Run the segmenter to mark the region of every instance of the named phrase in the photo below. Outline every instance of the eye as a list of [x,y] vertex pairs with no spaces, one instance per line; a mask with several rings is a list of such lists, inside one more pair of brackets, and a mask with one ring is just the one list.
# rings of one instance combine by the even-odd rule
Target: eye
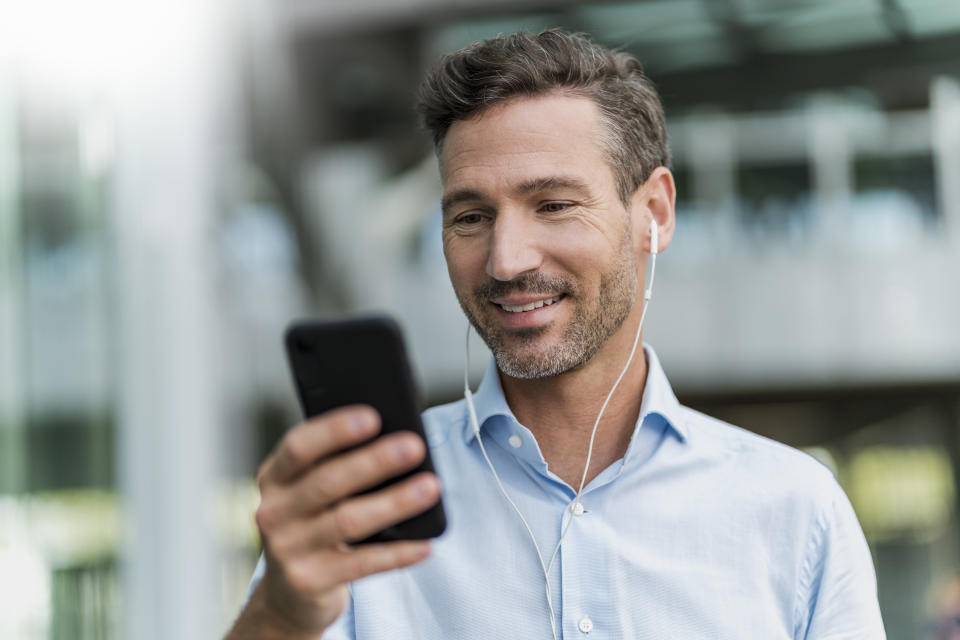
[[473,225],[478,224],[483,221],[483,216],[479,213],[473,212],[469,212],[456,217],[456,224],[469,225]]
[[562,202],[553,201],[544,203],[540,207],[540,211],[548,213],[557,213],[562,211],[572,206],[572,203],[566,202]]

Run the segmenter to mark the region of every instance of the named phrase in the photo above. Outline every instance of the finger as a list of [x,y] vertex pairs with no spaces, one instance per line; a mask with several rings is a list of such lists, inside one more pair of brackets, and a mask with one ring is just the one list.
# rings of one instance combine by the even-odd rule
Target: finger
[[303,522],[303,526],[287,527],[283,538],[274,540],[275,544],[282,545],[284,550],[292,552],[309,548],[331,547],[343,543],[349,543],[362,540],[377,532],[417,515],[435,504],[440,499],[440,485],[436,476],[428,472],[423,472],[380,491],[360,496],[340,502],[337,506]]
[[286,511],[292,517],[312,514],[356,493],[376,486],[389,479],[414,468],[424,459],[426,448],[422,438],[411,432],[401,432],[382,437],[371,444],[350,452],[329,459],[306,473],[293,484]]
[[409,566],[423,560],[429,556],[431,546],[428,540],[419,540],[371,544],[354,547],[344,545],[334,548],[323,549],[304,557],[301,561],[291,565],[285,571],[287,581],[296,589],[304,593],[320,593],[335,587],[373,574]]
[[259,476],[261,483],[284,483],[295,477],[324,457],[363,442],[375,434],[380,428],[379,414],[370,406],[355,405],[336,409],[304,422],[288,432],[261,468]]
[[385,528],[406,520],[422,512],[436,503],[440,497],[440,483],[433,473],[423,472],[382,491],[357,497],[340,503],[337,507],[325,513],[327,531],[321,531],[321,535],[334,535],[334,541],[351,543],[362,540]]
[[430,553],[430,541],[425,539],[420,541],[401,541],[388,543],[363,545],[350,548],[342,552],[342,558],[335,564],[334,575],[339,582],[350,582],[377,573],[413,565],[427,558]]

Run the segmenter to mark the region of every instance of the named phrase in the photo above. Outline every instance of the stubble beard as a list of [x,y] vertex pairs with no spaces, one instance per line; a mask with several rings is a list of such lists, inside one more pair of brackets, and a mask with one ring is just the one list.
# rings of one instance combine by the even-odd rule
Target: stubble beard
[[[579,291],[573,281],[563,277],[547,277],[537,273],[526,274],[509,282],[490,280],[481,285],[470,295],[456,292],[460,305],[474,328],[491,350],[500,371],[509,376],[522,379],[535,379],[555,376],[578,369],[586,364],[621,326],[628,316],[636,299],[638,284],[636,262],[627,236],[624,240],[617,261],[609,271],[602,275],[598,294],[592,306],[584,296],[590,292]],[[550,327],[504,331],[492,317],[491,299],[510,293],[565,294],[564,302],[573,305],[573,316],[558,342],[538,347],[538,342]]]

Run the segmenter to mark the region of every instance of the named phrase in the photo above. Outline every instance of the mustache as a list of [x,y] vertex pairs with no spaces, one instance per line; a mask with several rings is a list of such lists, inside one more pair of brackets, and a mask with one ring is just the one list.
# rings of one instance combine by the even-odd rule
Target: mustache
[[489,279],[478,286],[475,291],[475,296],[481,300],[488,300],[493,298],[502,297],[515,293],[554,294],[567,293],[573,289],[573,283],[567,279],[559,276],[551,277],[536,272],[532,273],[525,273],[515,279],[508,281]]

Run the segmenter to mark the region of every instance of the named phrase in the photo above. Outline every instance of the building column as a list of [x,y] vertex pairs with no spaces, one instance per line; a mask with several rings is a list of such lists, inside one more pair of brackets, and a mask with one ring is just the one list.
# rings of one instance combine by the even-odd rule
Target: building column
[[932,146],[936,181],[938,209],[943,220],[948,241],[954,245],[960,245],[960,163],[960,82],[950,77],[942,76],[935,79],[932,84],[930,101]]
[[220,593],[221,551],[216,535],[215,493],[222,480],[221,441],[229,435],[223,422],[220,336],[223,319],[218,297],[214,230],[223,203],[221,186],[231,139],[230,88],[234,75],[227,46],[231,23],[226,0],[154,2],[137,6],[120,25],[129,48],[116,52],[138,62],[116,78],[116,152],[112,209],[117,309],[119,475],[127,527],[123,558],[124,617],[120,637],[147,640],[216,638],[224,632]]

